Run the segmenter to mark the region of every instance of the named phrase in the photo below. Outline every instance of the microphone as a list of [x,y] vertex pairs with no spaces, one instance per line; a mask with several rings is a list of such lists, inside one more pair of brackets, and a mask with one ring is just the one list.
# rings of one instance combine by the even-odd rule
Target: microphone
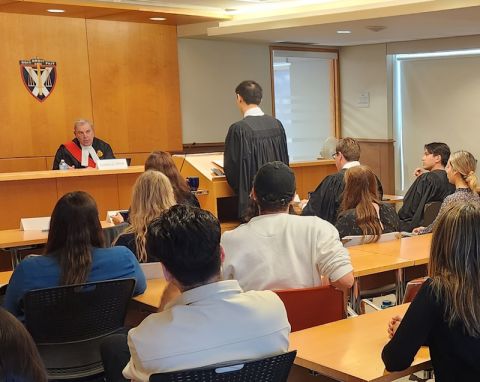
[[196,144],[196,142],[194,142],[190,144],[185,150],[184,158],[180,167],[179,172],[181,173],[182,170],[187,156],[188,155],[188,151],[193,148]]

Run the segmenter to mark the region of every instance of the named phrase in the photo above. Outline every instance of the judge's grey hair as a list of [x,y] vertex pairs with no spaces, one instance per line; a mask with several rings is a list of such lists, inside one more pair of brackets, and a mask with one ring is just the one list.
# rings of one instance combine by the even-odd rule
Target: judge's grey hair
[[94,126],[93,123],[86,119],[79,119],[74,122],[74,130],[75,132],[77,128],[86,124],[89,124],[94,130]]

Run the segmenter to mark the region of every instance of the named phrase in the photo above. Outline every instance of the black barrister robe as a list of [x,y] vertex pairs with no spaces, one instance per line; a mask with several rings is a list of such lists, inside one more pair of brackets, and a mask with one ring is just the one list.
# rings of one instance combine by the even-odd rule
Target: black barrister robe
[[[323,180],[316,189],[310,196],[309,200],[302,212],[302,215],[311,216],[317,216],[333,224],[335,224],[338,212],[341,202],[342,194],[345,186],[344,177],[346,169],[342,169],[342,170],[323,179]],[[376,177],[377,181],[378,193],[379,198],[383,199],[383,188],[379,179]]]
[[[60,161],[64,159],[67,164],[76,168],[82,168],[86,167],[81,165],[81,161],[79,161],[67,150],[63,144],[58,148],[55,156],[53,164],[53,170],[58,170]],[[92,146],[98,155],[99,159],[115,159],[113,152],[109,144],[95,137],[93,140]],[[81,148],[80,144],[77,138],[72,141],[80,148]]]
[[407,192],[404,197],[403,204],[398,214],[400,219],[400,227],[402,231],[411,232],[415,227],[423,226],[424,210],[425,205],[430,202],[437,201],[443,202],[446,196],[452,194],[455,190],[454,185],[450,184],[444,170],[434,170],[418,176]]
[[248,116],[230,126],[225,142],[224,163],[224,168],[226,177],[229,184],[238,196],[238,216],[243,218],[248,204],[249,196],[253,183],[253,179],[259,168],[266,163],[274,161],[281,161],[287,165],[289,161],[285,131],[280,121],[268,115],[261,116]]

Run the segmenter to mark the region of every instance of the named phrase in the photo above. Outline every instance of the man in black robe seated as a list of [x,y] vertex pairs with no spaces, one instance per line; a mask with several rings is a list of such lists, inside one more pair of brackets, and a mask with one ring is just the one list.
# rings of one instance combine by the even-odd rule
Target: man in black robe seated
[[99,159],[113,159],[115,158],[112,150],[109,144],[95,137],[95,133],[93,125],[87,120],[82,119],[75,122],[74,127],[74,139],[63,144],[57,150],[53,164],[53,170],[58,170],[60,162],[63,159],[70,169],[77,168],[83,168],[90,167],[95,168]]
[[[359,159],[360,157],[360,147],[357,141],[349,137],[338,140],[336,147],[336,151],[333,155],[338,172],[330,175],[325,178],[311,195],[308,202],[302,211],[302,215],[310,216],[314,215],[328,221],[332,224],[335,224],[339,207],[340,207],[342,193],[345,187],[344,176],[347,169],[356,166],[360,165]],[[378,196],[383,199],[383,188],[380,181],[377,176]]]
[[253,179],[259,168],[269,162],[280,161],[288,165],[289,161],[285,131],[280,121],[263,113],[259,106],[262,98],[262,89],[259,84],[253,81],[244,81],[236,87],[236,102],[244,118],[230,126],[225,142],[224,163],[225,174],[229,184],[238,196],[238,216],[243,219],[247,213],[247,208],[249,204],[249,195],[252,188]]
[[403,204],[398,214],[400,219],[400,230],[410,232],[416,227],[423,226],[424,208],[427,203],[437,201],[442,202],[444,198],[455,191],[455,186],[449,183],[445,170],[450,154],[450,148],[444,143],[435,142],[424,145],[424,154],[422,158],[423,165],[423,169],[419,168],[415,170],[416,179],[407,192],[404,197]]

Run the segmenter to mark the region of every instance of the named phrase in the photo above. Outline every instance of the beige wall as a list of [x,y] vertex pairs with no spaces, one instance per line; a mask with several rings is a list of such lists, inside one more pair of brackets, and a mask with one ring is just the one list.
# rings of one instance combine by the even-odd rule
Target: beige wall
[[193,39],[178,39],[181,108],[183,143],[198,143],[223,142],[230,125],[242,118],[235,104],[234,88],[242,81],[249,79],[255,80],[262,86],[264,94],[261,108],[268,114],[272,113],[269,46],[265,44],[259,44],[225,41]]
[[[386,139],[392,137],[389,119],[387,93],[387,77],[386,44],[369,45],[345,47],[340,48],[340,95],[342,136],[348,136],[372,139]],[[365,92],[369,92],[370,102],[369,107],[358,107],[358,100],[360,95]]]

